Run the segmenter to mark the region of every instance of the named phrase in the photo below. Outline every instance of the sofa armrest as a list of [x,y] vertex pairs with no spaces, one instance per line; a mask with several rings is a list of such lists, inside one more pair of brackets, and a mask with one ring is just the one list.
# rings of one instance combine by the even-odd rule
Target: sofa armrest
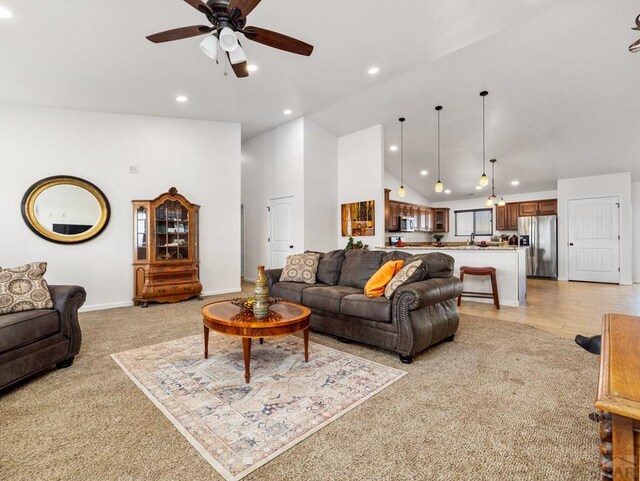
[[70,339],[68,358],[74,356],[79,352],[81,342],[81,332],[78,320],[78,310],[84,303],[86,299],[86,290],[82,287],[76,286],[49,285],[49,291],[53,301],[53,307],[58,313],[60,320],[61,332]]
[[281,276],[283,270],[282,268],[280,269],[274,269],[266,270],[265,273],[267,277],[268,287],[270,290],[274,284],[278,282]]
[[453,276],[445,278],[433,278],[400,286],[394,294],[394,301],[399,302],[402,300],[407,303],[408,310],[414,310],[435,305],[441,302],[456,298],[459,296],[463,289],[463,285],[459,278]]

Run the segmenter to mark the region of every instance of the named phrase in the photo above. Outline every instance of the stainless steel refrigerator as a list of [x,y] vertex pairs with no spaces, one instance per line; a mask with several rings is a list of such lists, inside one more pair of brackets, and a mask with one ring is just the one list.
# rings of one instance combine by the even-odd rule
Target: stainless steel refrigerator
[[528,235],[529,247],[527,250],[527,276],[540,277],[557,278],[558,267],[557,252],[557,218],[554,214],[553,216],[540,216],[518,217],[518,234],[522,246]]

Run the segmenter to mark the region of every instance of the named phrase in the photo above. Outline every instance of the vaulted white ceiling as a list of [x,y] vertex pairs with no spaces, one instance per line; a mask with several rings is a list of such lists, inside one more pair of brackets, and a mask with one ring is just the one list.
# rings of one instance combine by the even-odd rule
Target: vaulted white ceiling
[[[640,54],[630,54],[626,47],[639,36],[630,30],[639,9],[635,0],[485,0],[405,0],[387,3],[380,0],[322,1],[264,0],[250,16],[250,24],[283,32],[315,45],[315,52],[309,59],[244,41],[246,54],[260,69],[248,79],[236,79],[199,52],[199,37],[158,45],[147,42],[145,35],[180,26],[206,24],[206,18],[180,0],[117,0],[109,2],[31,0],[0,0],[15,16],[0,22],[0,103],[241,122],[245,139],[291,120],[281,112],[290,107],[294,116],[306,115],[339,136],[382,122],[387,144],[399,143],[398,116],[405,116],[405,183],[435,201],[445,197],[432,193],[435,179],[435,105],[442,104],[443,181],[453,192],[445,198],[463,198],[474,191],[481,168],[481,89],[487,89],[487,158],[496,157],[496,185],[499,194],[554,189],[556,179],[629,170],[640,181],[640,90]],[[399,177],[399,155],[386,150],[387,169]],[[186,105],[174,102],[179,93],[190,97]],[[374,64],[382,70],[373,78],[366,73]],[[506,184],[515,177],[522,182],[517,188]],[[417,174],[424,168],[431,172],[425,179]]]

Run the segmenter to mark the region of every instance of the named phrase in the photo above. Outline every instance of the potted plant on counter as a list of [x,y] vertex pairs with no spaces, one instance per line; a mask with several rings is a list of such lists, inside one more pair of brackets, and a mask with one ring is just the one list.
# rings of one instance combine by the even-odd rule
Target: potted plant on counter
[[435,241],[435,245],[438,246],[442,246],[443,244],[441,241],[444,236],[443,234],[434,234],[433,237]]

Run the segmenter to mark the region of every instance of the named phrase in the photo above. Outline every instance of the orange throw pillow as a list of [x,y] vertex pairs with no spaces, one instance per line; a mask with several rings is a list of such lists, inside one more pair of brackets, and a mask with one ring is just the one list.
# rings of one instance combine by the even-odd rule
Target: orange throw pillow
[[388,261],[368,280],[364,288],[365,295],[371,298],[376,297],[380,297],[384,294],[386,285],[392,280],[396,273],[402,269],[404,265],[404,260],[399,260],[397,261]]

